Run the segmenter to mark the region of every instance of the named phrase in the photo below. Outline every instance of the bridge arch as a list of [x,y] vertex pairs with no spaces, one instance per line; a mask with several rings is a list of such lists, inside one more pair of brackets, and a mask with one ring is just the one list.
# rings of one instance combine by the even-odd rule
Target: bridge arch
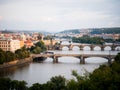
[[90,46],[86,46],[88,45],[84,46],[83,45],[83,50],[88,51],[86,50],[90,51],[91,50]]
[[[103,58],[105,60],[107,60],[108,64],[111,64],[113,58],[114,60],[114,57],[105,56],[101,57],[97,56],[88,56],[83,59],[95,58],[98,58],[97,61],[99,60],[103,61],[100,59]],[[95,61],[96,61],[96,60],[95,59]]]
[[[60,56],[62,57],[58,57],[58,62],[59,62],[62,63],[60,62],[65,63],[79,63],[80,61],[81,60],[77,57],[69,56]],[[63,60],[63,58],[64,58],[64,59]]]
[[69,47],[68,46],[64,46],[60,49],[63,50],[69,50]]
[[91,64],[96,63],[94,64],[102,63],[100,64],[104,63],[107,63],[108,61],[108,59],[103,57],[97,57],[93,56],[95,57],[86,57],[85,60],[86,63],[93,63]]
[[94,46],[93,49],[95,51],[101,51],[101,47],[99,46]]
[[120,46],[116,46],[115,49],[115,50],[120,51]]
[[111,46],[105,46],[104,49],[105,51],[110,50],[112,50]]
[[78,46],[73,46],[72,49],[74,51],[80,50],[80,47]]

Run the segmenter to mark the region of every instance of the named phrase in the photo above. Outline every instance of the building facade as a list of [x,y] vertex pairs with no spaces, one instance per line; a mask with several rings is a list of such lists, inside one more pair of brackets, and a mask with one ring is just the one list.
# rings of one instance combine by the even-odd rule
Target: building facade
[[4,51],[10,51],[11,50],[10,47],[10,40],[0,40],[0,48]]
[[5,39],[1,39],[0,42],[0,48],[4,51],[10,51],[15,52],[16,50],[21,48],[20,45],[20,41],[19,40]]

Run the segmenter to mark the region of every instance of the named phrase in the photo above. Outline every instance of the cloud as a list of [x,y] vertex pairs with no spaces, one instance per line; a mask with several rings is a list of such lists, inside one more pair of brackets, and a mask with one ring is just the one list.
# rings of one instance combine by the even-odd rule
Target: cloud
[[[12,1],[6,0],[0,0],[0,15],[3,17],[0,17],[1,22],[3,26],[9,29],[9,28],[28,29],[34,29],[59,30],[71,28],[92,27],[112,26],[119,26],[120,21],[119,16],[120,16],[120,12],[119,8],[120,2],[119,0],[10,0]],[[4,19],[1,18],[5,17],[4,18]]]
[[2,16],[0,16],[0,20],[2,20]]

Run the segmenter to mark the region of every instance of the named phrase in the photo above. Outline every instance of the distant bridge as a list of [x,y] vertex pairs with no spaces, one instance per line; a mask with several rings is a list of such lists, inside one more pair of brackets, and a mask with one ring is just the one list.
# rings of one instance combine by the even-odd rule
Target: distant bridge
[[[69,44],[71,45],[59,45],[58,48],[60,50],[62,50],[63,47],[68,47],[70,51],[71,50],[72,50],[74,46],[76,46],[80,48],[81,51],[82,49],[83,51],[84,47],[89,47],[91,51],[93,51],[95,47],[100,47],[102,52],[103,51],[105,50],[105,47],[110,47],[112,51],[115,51],[118,46],[120,49],[120,44],[118,45],[112,44],[114,45],[103,45],[89,44],[75,44],[77,45],[73,44]],[[120,50],[119,48],[118,50]]]
[[75,57],[80,59],[80,64],[85,64],[85,58],[94,57],[100,57],[104,58],[108,60],[108,64],[110,64],[112,60],[113,59],[114,59],[116,55],[112,55],[98,54],[34,54],[32,55],[33,59],[36,58],[43,57],[47,57],[45,58],[49,57],[53,59],[53,63],[58,63],[58,58],[61,57],[66,56],[70,56]]

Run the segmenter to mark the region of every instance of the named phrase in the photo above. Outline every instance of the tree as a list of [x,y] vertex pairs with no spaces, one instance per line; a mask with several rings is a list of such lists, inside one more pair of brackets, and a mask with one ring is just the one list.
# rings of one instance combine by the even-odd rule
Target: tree
[[40,54],[38,53],[42,52],[46,50],[46,48],[43,41],[40,41],[36,43],[34,47],[33,45],[30,49],[30,52],[37,54]]
[[38,46],[36,46],[33,50],[32,52],[36,54],[39,54],[41,52],[41,48]]
[[73,37],[72,40],[72,41],[78,43],[82,43],[95,44],[104,44],[104,40],[102,38],[96,37],[90,37],[86,35],[85,36],[77,38]]
[[0,64],[2,64],[6,61],[4,52],[0,52]]
[[1,78],[0,76],[0,90],[10,90],[10,87],[11,83],[10,85],[11,80],[8,78]]
[[68,90],[78,90],[78,82],[77,82],[73,79],[69,80],[67,83],[67,87],[66,85],[67,89]]
[[5,53],[6,61],[7,62],[15,60],[15,54],[14,53],[10,51],[6,51]]
[[28,50],[24,47],[15,51],[16,57],[18,59],[23,59],[29,57],[30,54]]
[[52,77],[50,80],[50,81],[47,82],[47,84],[50,90],[64,90],[65,88],[66,79],[62,76],[54,76],[56,77]]
[[120,63],[120,53],[118,53],[115,58],[115,61]]
[[45,90],[43,86],[44,85],[38,84],[40,83],[36,83],[32,85],[29,89],[30,90]]
[[11,90],[27,90],[27,86],[25,85],[28,84],[24,81],[13,80],[12,82],[11,80]]

